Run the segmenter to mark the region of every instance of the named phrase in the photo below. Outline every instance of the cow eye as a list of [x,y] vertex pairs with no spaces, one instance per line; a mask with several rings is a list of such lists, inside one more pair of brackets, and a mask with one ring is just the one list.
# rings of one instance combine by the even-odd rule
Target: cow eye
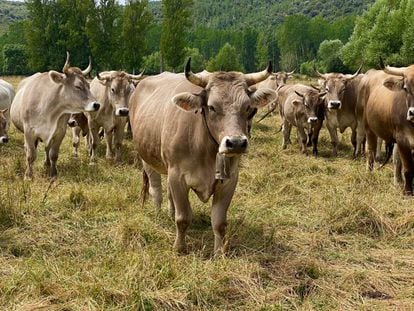
[[113,88],[111,88],[111,93],[115,93],[115,89]]
[[328,91],[329,93],[329,87],[327,85],[325,89],[327,93]]
[[214,106],[209,105],[208,107],[211,112],[215,112],[216,111],[214,107]]
[[77,88],[75,89],[82,90],[82,87],[78,85],[74,87]]

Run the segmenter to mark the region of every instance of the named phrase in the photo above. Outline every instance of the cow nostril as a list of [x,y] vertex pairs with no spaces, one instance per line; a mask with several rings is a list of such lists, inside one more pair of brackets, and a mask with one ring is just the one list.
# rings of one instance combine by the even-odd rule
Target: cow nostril
[[8,143],[8,141],[9,141],[7,137],[4,137],[3,139],[3,143]]
[[411,110],[409,110],[409,115],[412,116],[414,116],[414,110],[409,109]]
[[243,139],[241,144],[241,148],[246,149],[248,144],[247,139]]
[[227,148],[232,148],[233,147],[233,143],[230,139],[226,139],[226,142],[225,143]]
[[93,103],[93,107],[96,111],[97,110],[100,108],[100,104],[98,103]]

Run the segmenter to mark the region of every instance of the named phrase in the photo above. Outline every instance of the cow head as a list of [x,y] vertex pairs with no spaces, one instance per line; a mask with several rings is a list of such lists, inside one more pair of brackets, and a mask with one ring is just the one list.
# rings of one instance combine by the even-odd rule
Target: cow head
[[346,75],[338,73],[321,74],[316,70],[317,74],[321,79],[320,84],[326,93],[325,99],[328,110],[336,110],[341,109],[345,91],[347,87],[348,83],[350,83],[354,78],[358,76],[362,68],[362,65],[353,76],[349,74]]
[[402,91],[406,94],[407,116],[407,121],[414,123],[414,65],[407,67],[397,68],[388,66],[384,68],[384,72],[393,76],[385,79],[383,83],[384,86],[393,91]]
[[275,73],[272,74],[271,80],[275,80],[276,84],[276,88],[279,86],[285,85],[286,84],[288,79],[294,74],[295,70],[294,70],[290,72],[285,72],[283,71]]
[[97,78],[101,84],[103,84],[106,88],[106,95],[115,113],[115,116],[123,117],[127,117],[129,113],[128,104],[129,98],[133,91],[135,83],[138,83],[143,76],[143,72],[138,75],[132,75],[122,71],[113,71],[111,72],[106,72],[97,75]]
[[6,109],[0,110],[0,144],[6,143],[8,142],[7,129],[7,119],[5,115],[8,109],[7,107]]
[[295,91],[298,98],[293,100],[292,104],[293,103],[295,107],[296,113],[295,113],[299,118],[303,118],[304,122],[308,123],[311,126],[317,123],[321,117],[320,110],[323,105],[322,97],[327,93],[323,92],[319,92],[316,90],[310,88],[305,92],[301,92]]
[[85,77],[88,75],[92,68],[90,58],[88,67],[84,70],[82,70],[76,67],[70,67],[69,62],[70,56],[68,52],[66,62],[61,73],[54,71],[49,71],[49,79],[60,86],[61,102],[65,107],[65,113],[90,112],[99,110],[100,105],[93,96],[90,91],[89,84]]
[[257,73],[245,74],[238,72],[216,72],[205,75],[196,75],[192,73],[191,68],[191,57],[187,63],[185,69],[185,75],[188,80],[202,89],[196,94],[186,92],[178,94],[172,99],[173,103],[182,109],[188,112],[193,112],[202,111],[202,117],[205,118],[206,128],[212,137],[219,146],[218,152],[227,156],[233,156],[242,154],[247,152],[248,148],[248,129],[250,120],[259,107],[263,107],[276,98],[276,92],[267,88],[256,90],[249,90],[249,87],[266,79],[271,73],[272,67],[270,63],[264,71]]

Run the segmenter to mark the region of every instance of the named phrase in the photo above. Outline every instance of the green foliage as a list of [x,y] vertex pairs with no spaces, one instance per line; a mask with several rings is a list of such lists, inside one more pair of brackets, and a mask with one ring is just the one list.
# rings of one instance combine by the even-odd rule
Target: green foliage
[[379,57],[382,56],[386,62],[396,65],[404,65],[411,64],[414,59],[414,49],[412,44],[413,18],[414,5],[412,1],[402,0],[388,1],[390,0],[377,0],[373,6],[360,18],[357,19],[355,29],[349,41],[345,46],[343,50],[343,60],[346,65],[356,68],[362,61],[368,67],[374,67],[378,66]]
[[25,3],[21,2],[12,1],[0,0],[0,36],[5,33],[10,25],[17,22],[24,20],[27,16],[27,11]]
[[318,56],[319,62],[325,72],[345,72],[346,68],[343,63],[341,59],[341,51],[344,45],[340,40],[324,40],[320,45],[318,52]]
[[141,60],[147,51],[147,41],[143,39],[147,36],[153,17],[151,13],[148,9],[148,0],[139,1],[137,0],[131,0],[126,6],[123,13],[122,38],[123,46],[123,65],[130,73],[136,69],[142,68]]
[[190,17],[191,17],[190,11],[193,1],[191,0],[164,0],[162,3],[163,18],[162,25],[162,31],[160,45],[162,59],[165,64],[177,70],[182,66],[184,59],[184,48],[186,47],[187,35],[188,28],[192,25]]
[[192,71],[195,72],[200,72],[204,70],[205,64],[205,60],[203,56],[197,48],[190,48],[186,47],[184,51],[185,59],[188,59],[186,58],[191,57],[191,63]]
[[7,75],[20,75],[24,74],[28,71],[27,66],[27,57],[25,51],[25,46],[18,44],[6,44],[3,48],[3,73]]
[[266,66],[269,59],[269,51],[267,39],[264,33],[260,33],[257,39],[256,50],[256,68],[261,68]]
[[314,68],[315,62],[314,60],[312,61],[305,62],[300,65],[300,73],[303,75],[313,76],[314,74]]
[[157,74],[161,72],[161,56],[159,51],[157,51],[147,56],[143,57],[143,68],[145,68],[146,73],[151,74]]
[[226,43],[220,50],[217,55],[210,60],[207,65],[207,70],[210,71],[245,71],[239,59],[239,56],[235,48],[228,43]]

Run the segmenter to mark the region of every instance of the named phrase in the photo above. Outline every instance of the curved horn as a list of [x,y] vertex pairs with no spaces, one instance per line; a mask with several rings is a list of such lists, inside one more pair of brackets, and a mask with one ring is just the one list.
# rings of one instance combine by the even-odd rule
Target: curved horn
[[140,74],[136,75],[128,74],[129,79],[137,80],[142,79],[142,77],[145,71],[145,68]]
[[189,57],[185,66],[185,70],[184,70],[187,80],[192,83],[203,88],[205,88],[208,82],[208,77],[201,77],[194,74],[191,70],[191,57]]
[[395,67],[387,66],[383,69],[385,73],[392,75],[404,77],[404,73],[407,68],[408,67],[403,67],[399,68]]
[[255,73],[245,74],[244,77],[248,86],[250,86],[260,82],[263,81],[268,78],[271,73],[272,75],[272,63],[273,62],[269,61],[267,68],[263,71]]
[[67,72],[70,67],[69,61],[70,59],[70,55],[68,51],[66,53],[67,58],[66,56],[66,61],[64,66],[62,70],[63,73],[67,73]]
[[99,72],[97,72],[97,79],[101,81],[108,80],[110,79],[111,75],[110,73],[99,74]]
[[294,91],[297,95],[303,98],[304,98],[304,95],[296,91]]
[[82,72],[83,75],[85,76],[89,74],[91,72],[92,68],[91,62],[91,58],[89,55],[89,62],[88,67],[84,70]]
[[363,65],[364,64],[361,64],[357,71],[352,75],[347,75],[347,77],[349,80],[353,79],[359,75],[362,69]]
[[312,84],[310,84],[311,87],[319,92],[321,91],[321,89]]
[[290,72],[287,72],[287,75],[290,76],[294,74],[296,70],[296,69]]

